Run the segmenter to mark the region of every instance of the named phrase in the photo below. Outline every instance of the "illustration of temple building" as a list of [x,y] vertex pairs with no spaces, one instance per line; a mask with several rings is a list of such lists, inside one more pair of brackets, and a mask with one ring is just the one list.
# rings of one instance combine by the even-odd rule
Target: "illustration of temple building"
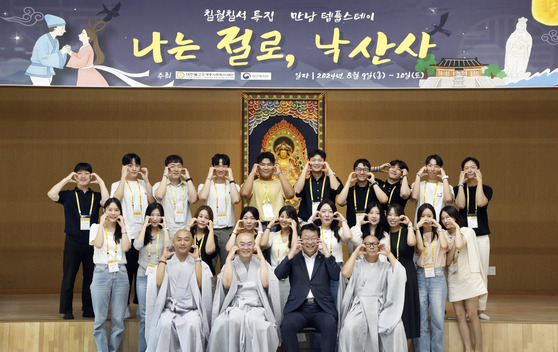
[[483,69],[489,65],[481,64],[478,60],[478,58],[442,58],[440,62],[435,66],[431,66],[436,68],[436,77],[455,77],[457,72],[461,73],[463,77],[478,77],[482,76]]

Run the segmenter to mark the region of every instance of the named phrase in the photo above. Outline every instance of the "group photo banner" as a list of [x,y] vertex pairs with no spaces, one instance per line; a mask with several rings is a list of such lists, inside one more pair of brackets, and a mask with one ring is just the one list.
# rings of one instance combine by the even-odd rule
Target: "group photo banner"
[[272,89],[499,88],[522,87],[552,87],[558,85],[558,0],[399,0],[395,1],[329,0],[246,1],[140,0],[12,0],[0,2],[0,85],[128,87],[243,88]]

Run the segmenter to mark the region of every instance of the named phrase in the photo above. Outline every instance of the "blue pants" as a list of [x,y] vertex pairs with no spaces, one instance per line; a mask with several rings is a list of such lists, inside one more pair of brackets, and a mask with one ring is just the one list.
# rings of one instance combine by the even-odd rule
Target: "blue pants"
[[[145,336],[145,322],[146,302],[147,276],[142,276],[138,275],[136,278],[136,291],[138,299],[138,306],[139,328],[138,332],[139,334],[139,339],[138,352],[142,352],[146,351],[147,346]],[[155,273],[151,275],[156,275]]]
[[[423,352],[444,352],[444,319],[445,305],[447,297],[447,287],[444,268],[435,268],[435,277],[430,278],[426,278],[424,269],[418,266],[417,273],[420,308],[420,337],[415,340],[415,349],[417,345],[416,341],[418,340],[418,351]],[[430,308],[432,334],[430,334],[430,330],[428,322],[429,310]]]

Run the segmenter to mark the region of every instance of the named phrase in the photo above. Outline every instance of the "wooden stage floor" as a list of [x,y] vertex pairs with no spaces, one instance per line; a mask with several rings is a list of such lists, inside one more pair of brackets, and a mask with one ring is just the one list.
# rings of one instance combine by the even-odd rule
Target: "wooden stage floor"
[[[96,351],[93,336],[93,319],[81,318],[81,294],[74,294],[74,310],[75,320],[62,320],[62,315],[58,314],[59,294],[0,294],[0,352],[9,351]],[[537,352],[558,351],[558,296],[489,295],[487,313],[492,320],[482,322],[484,346],[483,351],[532,351]],[[454,320],[448,319],[445,323],[445,331],[446,351],[462,351],[462,343],[457,324]],[[138,319],[128,319],[120,351],[137,351],[137,339]],[[452,316],[453,310],[448,302],[448,316]],[[131,305],[133,315],[135,316],[136,305]]]

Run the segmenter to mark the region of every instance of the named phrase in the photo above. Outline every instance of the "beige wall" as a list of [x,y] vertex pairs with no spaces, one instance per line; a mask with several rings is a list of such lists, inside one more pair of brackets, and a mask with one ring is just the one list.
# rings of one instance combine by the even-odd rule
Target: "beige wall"
[[[236,179],[241,179],[242,142],[241,137],[242,91],[203,89],[84,89],[76,88],[0,87],[0,141],[2,148],[0,159],[0,208],[2,232],[0,239],[0,291],[57,291],[60,285],[64,236],[62,207],[49,200],[46,195],[49,188],[69,173],[77,161],[89,161],[108,185],[119,178],[121,156],[129,151],[138,153],[149,170],[152,184],[160,179],[165,156],[172,153],[181,154],[197,185],[205,177],[211,156],[217,152],[229,153]],[[558,292],[558,281],[554,272],[558,251],[557,193],[553,179],[557,177],[558,123],[556,112],[558,89],[508,89],[486,90],[326,90],[325,146],[330,164],[344,183],[355,158],[366,157],[375,165],[398,157],[408,163],[413,175],[422,165],[427,154],[436,153],[442,155],[451,184],[457,184],[461,160],[470,154],[479,158],[485,183],[494,187],[494,197],[489,208],[492,252],[491,265],[497,266],[497,276],[490,278],[490,290]],[[414,204],[408,204],[407,213],[414,213]]]

